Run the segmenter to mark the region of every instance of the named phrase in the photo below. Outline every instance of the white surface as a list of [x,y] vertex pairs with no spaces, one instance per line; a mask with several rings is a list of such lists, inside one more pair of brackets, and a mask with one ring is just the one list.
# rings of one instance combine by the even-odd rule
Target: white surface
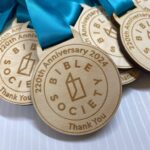
[[94,134],[88,136],[82,137],[75,137],[65,136],[56,132],[52,130],[43,123],[39,118],[34,110],[33,106],[17,106],[10,104],[6,102],[0,101],[0,150],[149,150],[150,148],[150,75],[144,74],[138,81],[124,88],[122,100],[120,107],[115,116],[107,126],[100,131]]

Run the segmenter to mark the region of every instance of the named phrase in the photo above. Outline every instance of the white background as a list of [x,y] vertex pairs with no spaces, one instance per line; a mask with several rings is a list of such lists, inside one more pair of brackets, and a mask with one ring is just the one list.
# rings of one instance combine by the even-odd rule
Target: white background
[[150,148],[150,75],[146,74],[143,74],[138,81],[125,87],[123,91],[123,95],[121,103],[119,109],[114,117],[106,127],[94,134],[87,136],[81,137],[77,137],[65,136],[56,132],[52,130],[43,123],[37,115],[33,107],[34,106],[17,106],[10,104],[6,102],[0,101],[0,150],[149,150]]

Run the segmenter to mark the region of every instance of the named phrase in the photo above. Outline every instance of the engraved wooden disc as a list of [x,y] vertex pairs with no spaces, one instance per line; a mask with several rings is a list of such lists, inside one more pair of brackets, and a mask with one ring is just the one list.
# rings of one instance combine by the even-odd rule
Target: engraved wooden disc
[[88,134],[94,132],[103,127],[107,123],[117,110],[120,100],[122,88],[121,84],[120,77],[118,70],[112,62],[104,53],[93,47],[83,44],[75,43],[71,43],[63,44],[47,50],[47,54],[43,55],[36,68],[33,74],[32,87],[32,98],[34,106],[37,112],[43,121],[50,127],[57,131],[65,134],[74,135],[81,135]]
[[131,83],[135,81],[135,79],[136,81],[140,74],[140,71],[136,69],[131,69],[129,70],[120,70],[120,74],[122,83],[122,85],[126,85]]
[[31,104],[31,94],[30,90],[31,86],[31,77],[33,69],[34,69],[37,62],[38,61],[36,51],[38,42],[37,41],[35,33],[30,29],[23,29],[19,31],[13,32],[14,28],[7,32],[10,34],[6,34],[9,36],[3,40],[2,41],[0,45],[0,96],[1,98],[11,103],[22,105],[26,105]]
[[121,19],[120,20],[121,27],[120,29],[121,39],[124,46],[127,52],[134,61],[143,68],[147,70],[148,71],[150,71],[150,44],[149,46],[150,38],[150,12],[137,9],[133,9],[135,10],[130,11],[126,16]]
[[150,0],[134,0],[136,6],[141,8],[145,10],[148,10],[149,12],[150,8]]
[[94,8],[88,7],[86,6],[83,11],[75,27],[76,30],[80,32],[81,37],[84,42],[92,45],[97,47],[102,50],[110,57],[111,57],[114,62],[117,66],[119,68],[132,68],[132,66],[126,59],[122,53],[117,39],[117,30],[113,24],[111,23],[110,18],[107,17],[104,13],[100,7],[100,9],[93,7]]

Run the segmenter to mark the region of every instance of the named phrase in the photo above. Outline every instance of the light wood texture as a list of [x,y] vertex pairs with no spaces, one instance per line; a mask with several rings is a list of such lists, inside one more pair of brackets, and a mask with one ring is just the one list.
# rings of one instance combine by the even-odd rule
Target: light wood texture
[[145,10],[146,10],[150,11],[150,0],[134,0],[136,6]]
[[32,85],[32,100],[35,108],[37,112],[43,121],[50,127],[57,131],[65,134],[74,135],[83,135],[91,133],[96,131],[106,125],[115,113],[119,105],[122,91],[122,86],[119,73],[117,67],[108,56],[98,49],[92,46],[85,44],[78,39],[73,39],[66,42],[56,46],[43,51],[43,53],[35,70],[33,74]]
[[116,27],[112,24],[111,19],[103,12],[102,8],[89,7],[85,5],[83,11],[80,16],[75,26],[75,28],[79,33],[83,41],[88,44],[92,45],[98,48],[107,54],[114,62],[117,66],[119,68],[125,69],[132,68],[132,66],[124,56],[123,53],[122,53],[118,42],[117,31]]
[[120,18],[116,16],[114,16],[116,20],[120,25],[120,33],[122,42],[126,50],[126,51],[134,61],[136,63],[144,69],[148,71],[150,71],[150,44],[149,46],[150,38],[150,13],[149,11],[145,11],[139,8],[135,8],[135,9],[130,11]]
[[26,26],[14,25],[16,26],[12,26],[12,28],[5,32],[6,37],[2,39],[0,46],[0,52],[1,50],[0,57],[0,77],[1,75],[0,82],[0,97],[4,100],[14,104],[22,105],[26,105],[31,104],[31,94],[30,90],[31,86],[31,81],[32,71],[33,71],[38,60],[37,53],[37,46],[38,44],[37,39],[35,34],[32,29],[27,29]]

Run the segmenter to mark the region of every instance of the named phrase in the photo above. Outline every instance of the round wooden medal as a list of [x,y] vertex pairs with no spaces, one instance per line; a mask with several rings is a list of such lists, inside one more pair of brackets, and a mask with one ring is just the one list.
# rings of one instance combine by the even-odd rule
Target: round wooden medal
[[128,13],[120,19],[117,19],[120,24],[121,24],[120,33],[122,42],[126,50],[126,51],[135,62],[140,66],[148,71],[150,71],[150,48],[149,44],[150,40],[150,12],[139,9],[136,8]]
[[104,126],[112,117],[116,111],[119,105],[122,88],[121,84],[120,77],[118,70],[112,61],[104,53],[93,47],[83,44],[67,43],[48,50],[42,57],[37,66],[33,74],[32,87],[32,98],[34,106],[37,112],[43,121],[50,127],[59,132],[70,135],[83,135],[91,133],[96,131]]
[[38,58],[36,52],[38,43],[36,37],[35,33],[30,29],[25,28],[20,31],[16,30],[16,32],[12,32],[13,29],[9,29],[12,30],[7,32],[12,34],[8,34],[7,38],[4,39],[0,45],[0,52],[1,50],[0,57],[0,97],[4,100],[14,104],[25,105],[31,104],[31,95],[30,91],[31,85],[31,78],[32,72],[38,60]]
[[118,42],[117,31],[116,27],[114,26],[110,20],[110,18],[104,14],[104,13],[101,8],[93,8],[85,7],[83,12],[80,17],[76,25],[76,28],[79,32],[83,41],[86,43],[93,45],[102,50],[110,57],[111,57],[114,62],[117,66],[119,68],[125,69],[130,68],[132,68],[132,66],[126,59],[122,53]]
[[120,74],[122,83],[122,85],[126,85],[131,83],[137,80],[140,74],[140,71],[136,69],[131,69],[129,70],[120,70]]

